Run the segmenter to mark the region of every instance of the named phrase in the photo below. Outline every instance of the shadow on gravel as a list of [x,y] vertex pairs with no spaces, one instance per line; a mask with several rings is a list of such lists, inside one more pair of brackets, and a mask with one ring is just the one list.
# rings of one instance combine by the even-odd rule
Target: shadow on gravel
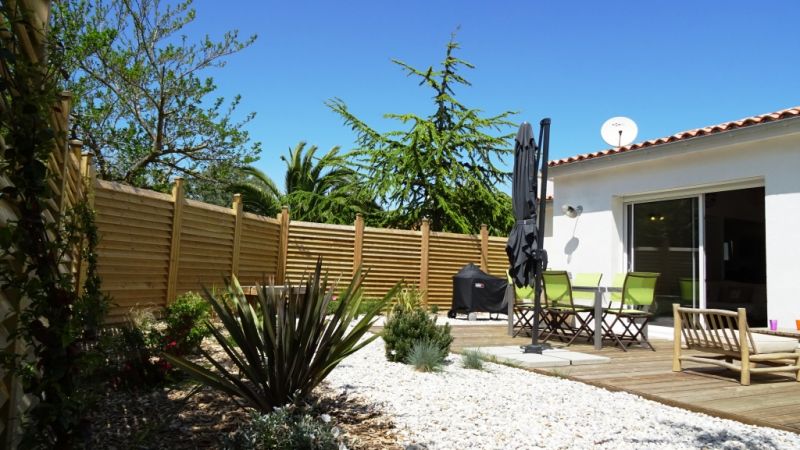
[[[660,422],[668,426],[674,430],[675,434],[681,436],[691,436],[693,440],[692,446],[699,448],[709,448],[730,450],[749,449],[777,449],[782,448],[773,439],[763,436],[744,435],[732,433],[726,430],[710,431],[697,426],[689,425],[683,422],[665,421]],[[675,443],[668,437],[664,439],[634,439],[630,440],[631,443],[642,444],[654,444],[664,446],[668,446]]]

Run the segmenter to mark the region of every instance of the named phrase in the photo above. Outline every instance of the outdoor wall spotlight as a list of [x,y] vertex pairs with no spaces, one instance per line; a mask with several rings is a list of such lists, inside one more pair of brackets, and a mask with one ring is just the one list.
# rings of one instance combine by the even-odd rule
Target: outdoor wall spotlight
[[571,218],[575,218],[581,214],[583,210],[583,207],[579,205],[577,206],[573,206],[568,204],[562,205],[562,211],[566,216]]

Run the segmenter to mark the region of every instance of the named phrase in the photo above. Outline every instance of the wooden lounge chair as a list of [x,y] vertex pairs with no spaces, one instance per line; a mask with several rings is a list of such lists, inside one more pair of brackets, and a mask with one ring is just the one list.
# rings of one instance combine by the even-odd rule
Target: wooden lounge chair
[[[678,304],[673,304],[674,328],[673,371],[678,372],[682,370],[681,361],[689,361],[717,365],[740,373],[740,384],[749,386],[751,373],[794,372],[795,378],[800,382],[800,355],[797,351],[798,343],[797,339],[755,333],[751,333],[747,324],[745,308],[738,308],[737,312],[724,310],[683,308]],[[686,348],[711,353],[707,356],[681,356],[681,343],[682,337]],[[756,367],[757,363],[766,367]],[[735,365],[734,360],[740,362]]]

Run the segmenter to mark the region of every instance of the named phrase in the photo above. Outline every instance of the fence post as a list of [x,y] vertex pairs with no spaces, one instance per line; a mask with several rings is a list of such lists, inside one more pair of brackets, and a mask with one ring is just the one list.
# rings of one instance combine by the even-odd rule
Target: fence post
[[362,263],[364,230],[364,221],[361,213],[357,213],[355,221],[354,255],[353,258],[353,276],[360,267]]
[[177,177],[172,189],[173,211],[171,242],[170,255],[168,273],[168,283],[166,303],[168,305],[175,300],[176,295],[178,274],[182,219],[182,212],[184,201],[184,181],[182,177]]
[[[75,153],[80,155],[79,159],[80,163],[80,178],[79,182],[80,194],[78,201],[84,200],[88,208],[93,211],[94,209],[94,194],[93,190],[94,184],[94,176],[91,153],[81,153],[82,147],[82,142],[76,138],[69,141],[70,147],[74,149]],[[76,253],[76,257],[75,274],[76,278],[75,289],[76,295],[79,295],[85,282],[87,269],[84,263],[82,251],[85,245],[85,239],[82,235]]]
[[243,206],[241,194],[236,193],[233,198],[232,209],[235,221],[234,230],[233,247],[232,266],[231,273],[233,277],[238,277],[239,263],[241,240],[243,216]]
[[488,273],[488,250],[489,246],[488,239],[488,228],[486,224],[481,224],[480,234],[481,242],[481,253],[480,266],[482,271]]
[[279,216],[280,224],[278,263],[276,278],[276,284],[281,285],[285,284],[286,276],[288,253],[289,233],[289,225],[290,219],[288,206],[283,206]]
[[420,266],[419,290],[420,290],[423,302],[426,306],[428,302],[428,280],[429,258],[429,248],[430,226],[428,218],[423,218],[421,226]]

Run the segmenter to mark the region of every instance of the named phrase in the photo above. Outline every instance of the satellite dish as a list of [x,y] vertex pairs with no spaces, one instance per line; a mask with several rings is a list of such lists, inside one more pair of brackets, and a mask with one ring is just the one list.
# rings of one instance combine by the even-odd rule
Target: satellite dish
[[628,145],[632,143],[636,137],[638,132],[638,128],[634,121],[626,117],[614,117],[607,120],[601,127],[601,136],[606,143],[614,147],[619,147]]

